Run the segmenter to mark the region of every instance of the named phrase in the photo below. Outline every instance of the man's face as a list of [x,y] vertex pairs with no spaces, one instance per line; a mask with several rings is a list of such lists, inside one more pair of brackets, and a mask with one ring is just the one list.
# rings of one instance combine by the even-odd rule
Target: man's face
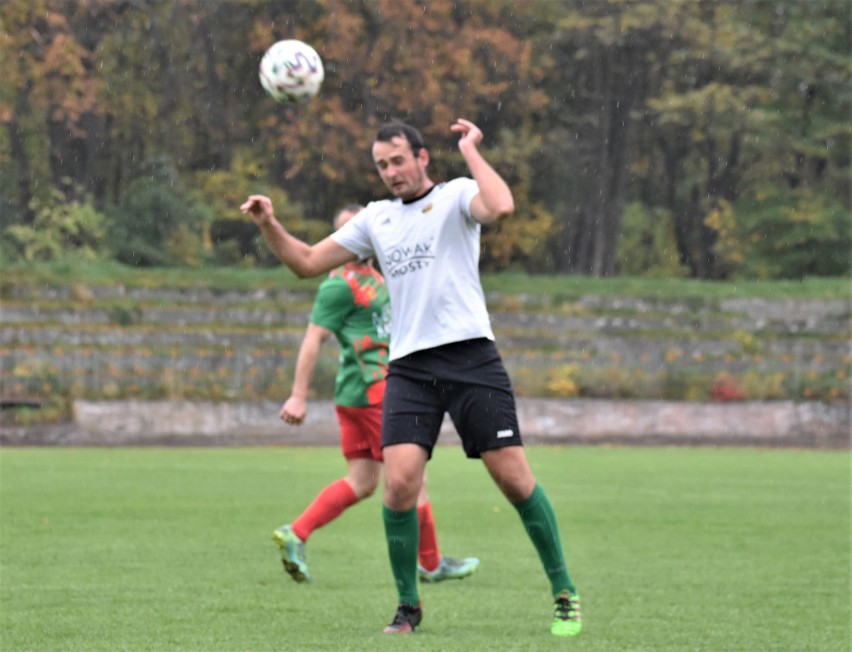
[[405,200],[413,199],[423,194],[428,188],[430,183],[425,171],[429,160],[427,149],[421,148],[415,157],[407,139],[402,136],[395,136],[388,142],[375,141],[373,145],[372,154],[374,162],[382,180],[395,197]]

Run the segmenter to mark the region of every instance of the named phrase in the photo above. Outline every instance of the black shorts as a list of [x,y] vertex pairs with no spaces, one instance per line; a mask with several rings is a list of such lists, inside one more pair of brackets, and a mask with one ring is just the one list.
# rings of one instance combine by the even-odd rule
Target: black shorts
[[390,362],[383,408],[382,431],[382,447],[403,443],[415,443],[425,448],[430,456],[438,437],[445,413],[449,414],[462,442],[467,458],[479,458],[481,452],[504,447],[522,445],[511,383],[495,345],[491,340],[480,338],[445,345],[413,353]]

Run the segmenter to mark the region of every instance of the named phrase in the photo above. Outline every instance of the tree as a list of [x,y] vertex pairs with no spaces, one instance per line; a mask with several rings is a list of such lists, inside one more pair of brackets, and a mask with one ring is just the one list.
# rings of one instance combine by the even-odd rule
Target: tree
[[[748,207],[759,197],[769,197],[783,176],[795,185],[808,172],[826,171],[831,141],[847,146],[834,149],[835,166],[829,167],[839,177],[848,170],[848,122],[842,118],[843,78],[843,25],[839,3],[778,2],[745,4],[697,3],[679,6],[669,17],[672,34],[688,33],[689,39],[655,49],[655,95],[649,100],[641,146],[645,154],[639,180],[641,199],[648,205],[658,204],[673,215],[681,260],[697,278],[724,278],[734,274],[749,274],[748,268],[755,260],[749,251]],[[806,111],[790,88],[811,88],[810,80],[820,79],[827,104]],[[821,118],[823,133],[821,142],[811,141],[818,132],[805,122]],[[824,48],[813,37],[816,30],[829,40]],[[768,227],[765,212],[759,210],[761,229]],[[787,222],[782,212],[774,215],[779,226]]]
[[5,82],[0,93],[0,118],[6,129],[10,162],[6,167],[16,181],[15,190],[9,189],[4,212],[20,214],[24,224],[31,225],[37,217],[31,203],[39,186],[50,187],[67,179],[86,182],[79,177],[90,172],[84,161],[77,161],[79,170],[69,170],[74,153],[54,145],[54,139],[64,135],[68,144],[78,145],[84,131],[83,125],[92,109],[95,89],[91,77],[86,75],[87,68],[84,51],[72,36],[65,14],[52,10],[56,4],[45,0],[35,0],[29,3],[4,3],[0,7],[0,19],[5,37],[0,42],[0,59],[3,63]]
[[[783,268],[809,274],[844,269],[837,252],[847,241],[843,216],[850,212],[850,161],[848,16],[843,2],[830,0],[733,3],[708,0],[579,0],[519,2],[512,0],[314,0],[238,0],[153,2],[134,0],[31,0],[0,3],[3,37],[0,41],[0,194],[4,226],[33,223],[32,198],[57,189],[70,200],[88,198],[114,220],[141,195],[153,165],[174,171],[174,196],[209,221],[200,228],[242,242],[232,259],[255,251],[231,198],[247,186],[278,193],[288,217],[303,234],[323,233],[335,208],[384,193],[368,154],[377,125],[395,117],[420,126],[429,144],[436,179],[467,173],[448,126],[461,115],[483,127],[486,154],[514,188],[517,216],[484,230],[482,265],[607,276],[637,268],[682,270],[701,279],[779,273],[787,241],[800,249]],[[257,79],[257,65],[265,49],[280,38],[299,38],[316,46],[327,66],[321,95],[305,106],[281,106],[265,95]],[[678,264],[659,265],[650,258],[621,261],[623,234],[634,242],[677,243]],[[140,230],[155,250],[164,242],[188,242],[186,235]]]
[[512,6],[510,2],[436,0],[427,4],[392,0],[343,2],[332,0],[320,4],[325,10],[315,23],[300,21],[292,27],[286,20],[286,13],[276,8],[274,21],[266,14],[258,15],[249,43],[258,58],[270,43],[284,36],[283,27],[291,27],[288,36],[323,45],[320,52],[326,63],[326,78],[322,94],[307,107],[284,108],[266,117],[263,135],[271,134],[276,149],[265,152],[291,196],[314,215],[325,216],[354,198],[364,202],[373,197],[381,186],[369,160],[369,148],[378,124],[391,119],[405,119],[421,129],[430,146],[435,175],[442,176],[463,167],[448,126],[460,115],[479,119],[489,139],[498,137],[499,122],[489,123],[490,117],[504,114],[517,115],[525,97],[507,80],[520,79],[516,62],[524,47],[510,31],[495,26],[498,17]]
[[[550,62],[545,91],[551,99],[543,128],[553,134],[547,158],[548,168],[541,177],[558,205],[559,236],[552,241],[551,251],[556,268],[563,272],[606,276],[615,274],[622,215],[627,197],[631,155],[636,124],[635,113],[641,109],[647,96],[652,51],[661,38],[663,9],[645,4],[616,0],[591,4],[572,2],[569,11],[558,20],[556,30],[547,37]],[[541,186],[536,190],[546,192]]]

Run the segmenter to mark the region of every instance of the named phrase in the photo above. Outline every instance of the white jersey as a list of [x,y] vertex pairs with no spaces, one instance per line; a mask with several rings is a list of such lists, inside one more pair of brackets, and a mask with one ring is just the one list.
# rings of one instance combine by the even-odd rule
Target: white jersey
[[477,183],[470,178],[459,178],[436,185],[427,195],[408,204],[398,199],[377,201],[370,204],[331,236],[333,240],[361,258],[375,256],[381,267],[390,296],[392,318],[389,359],[394,360],[416,351],[474,338],[494,339],[479,275],[480,239],[480,224],[474,220],[470,211],[471,200],[480,192]]

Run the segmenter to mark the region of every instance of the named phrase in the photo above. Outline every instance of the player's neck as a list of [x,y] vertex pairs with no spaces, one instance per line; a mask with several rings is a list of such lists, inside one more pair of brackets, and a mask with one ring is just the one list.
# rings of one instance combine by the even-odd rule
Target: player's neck
[[408,199],[403,199],[401,203],[406,204],[412,203],[418,201],[428,195],[434,188],[436,184],[430,180],[427,183],[418,195],[412,198]]

